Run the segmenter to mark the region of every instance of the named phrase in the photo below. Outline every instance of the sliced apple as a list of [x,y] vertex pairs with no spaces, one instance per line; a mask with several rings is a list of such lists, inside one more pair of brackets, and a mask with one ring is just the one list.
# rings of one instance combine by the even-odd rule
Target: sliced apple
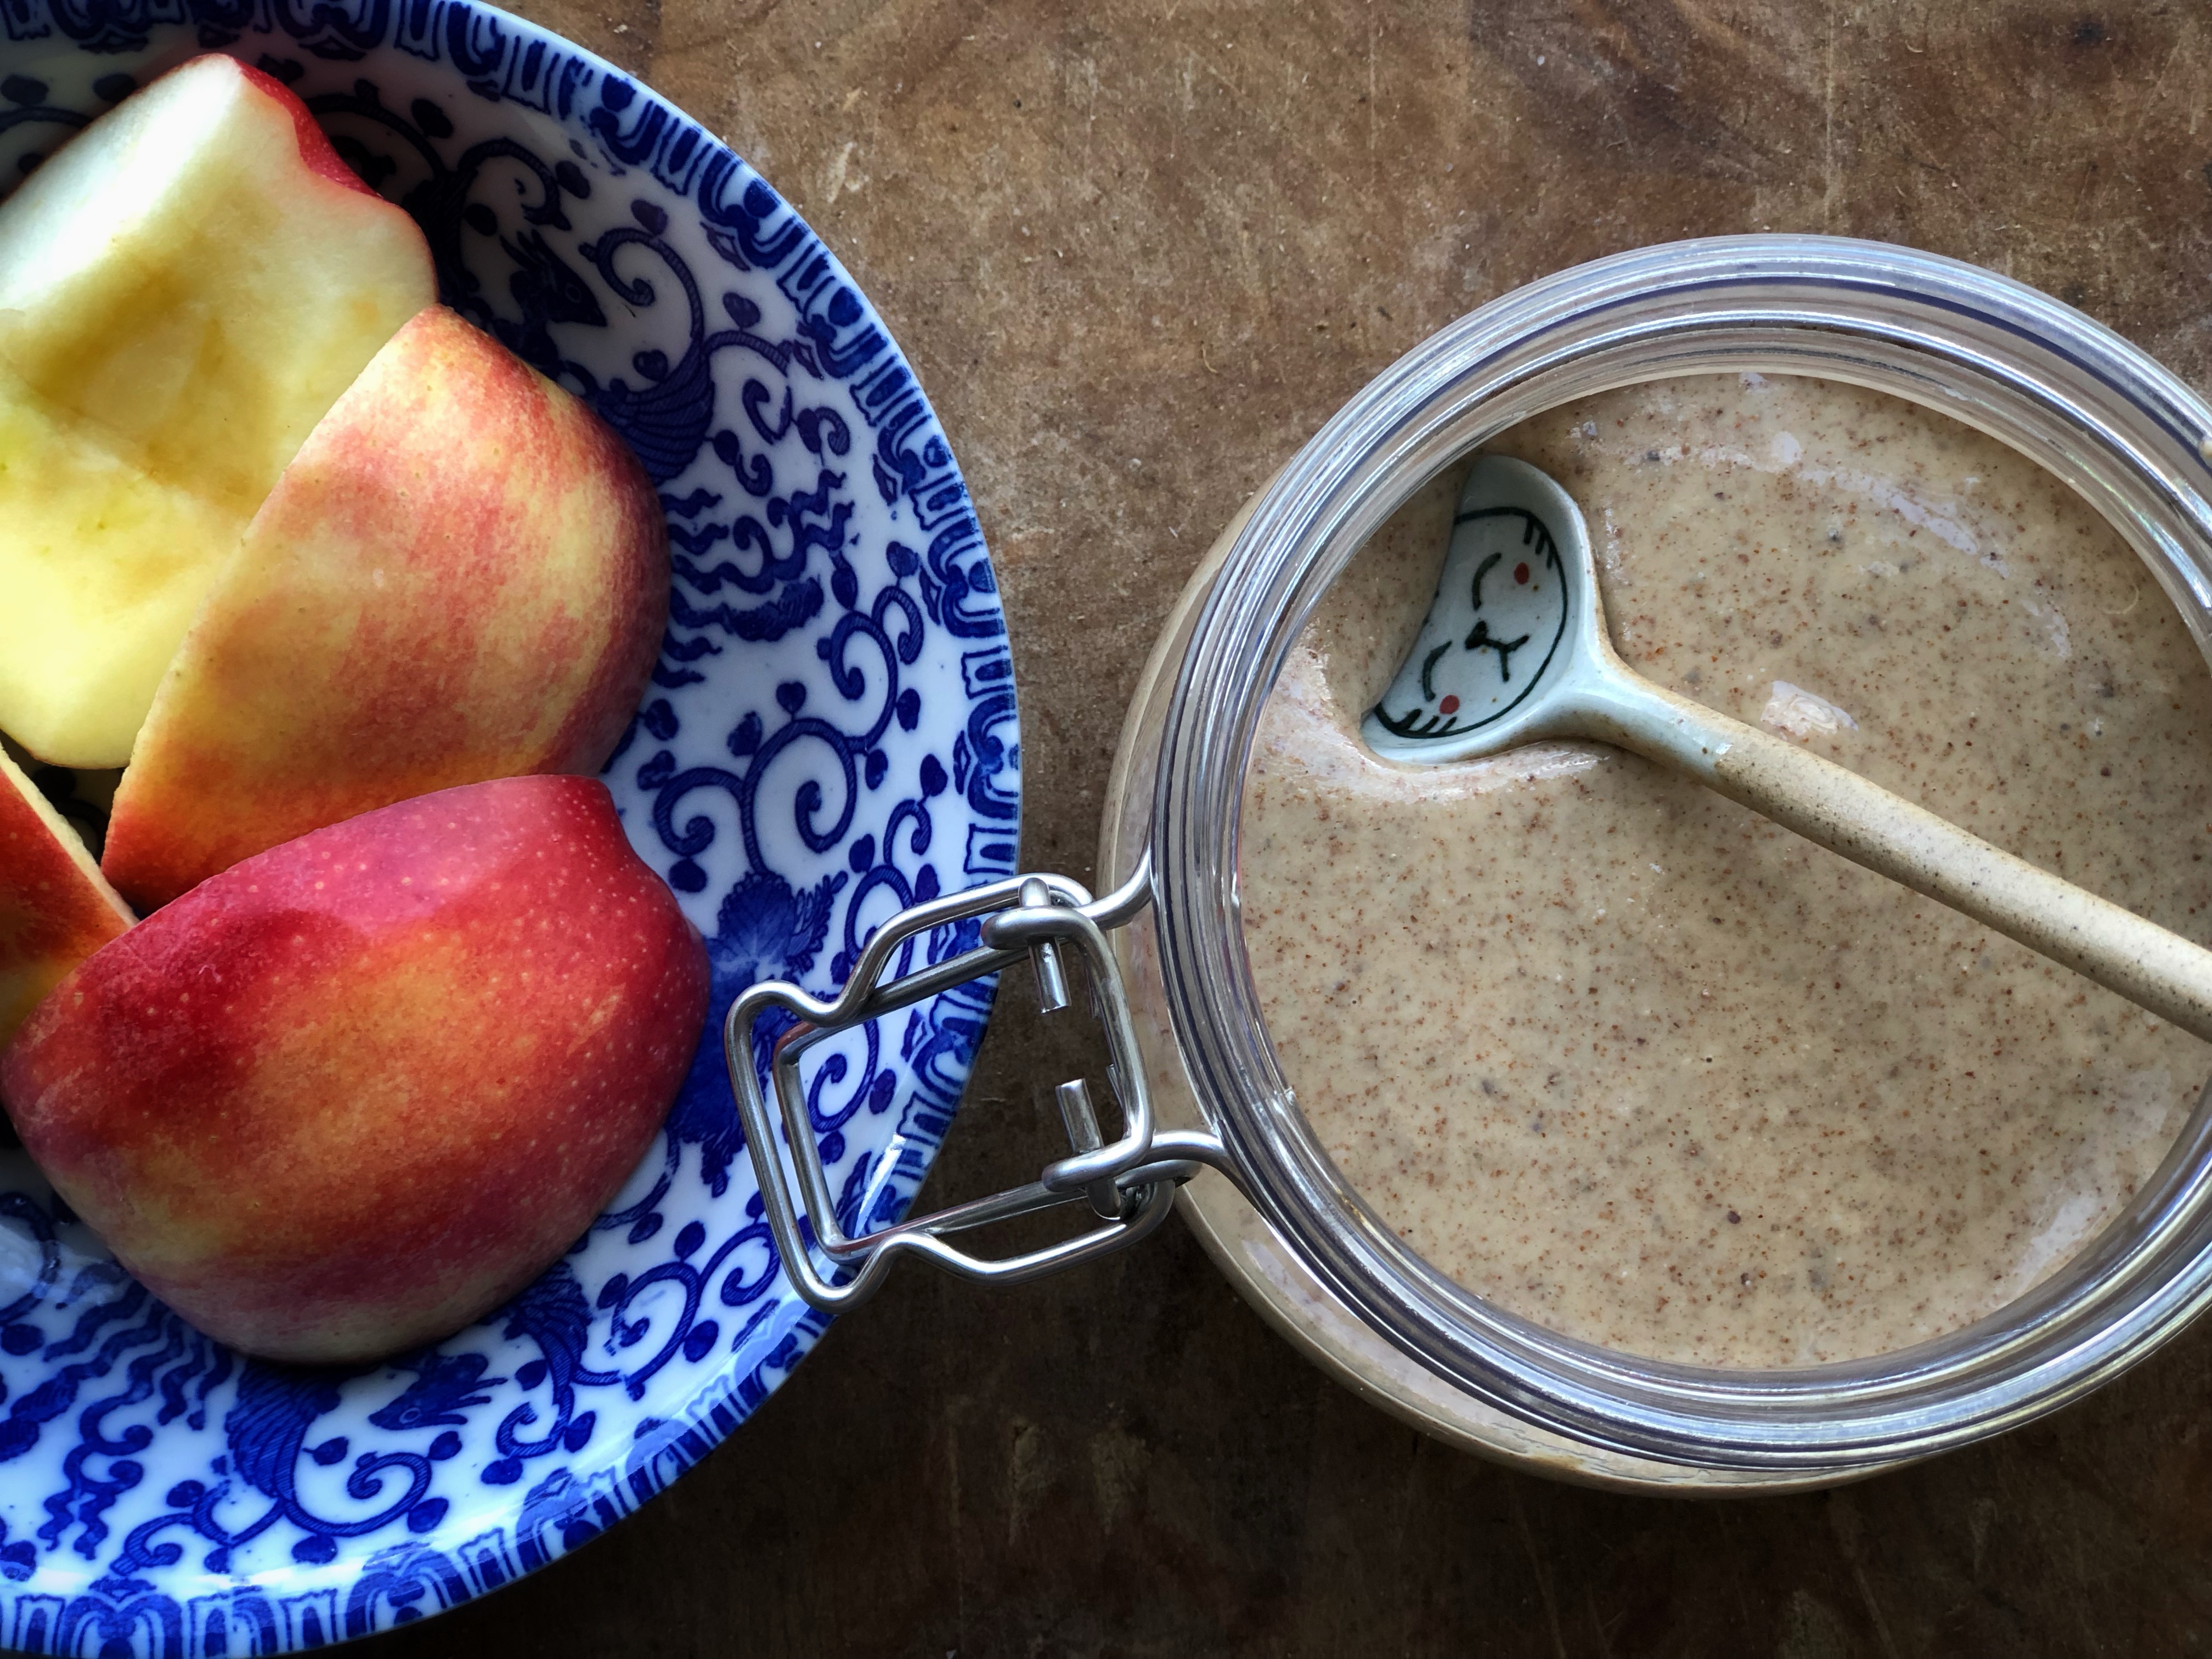
[[495,781],[392,806],[287,843],[203,885],[89,958],[40,1006],[0,1056],[0,1097],[39,1166],[136,1277],[204,1332],[257,1354],[308,1363],[357,1361],[439,1338],[511,1296],[580,1237],[647,1149],[699,1043],[709,994],[705,950],[668,888],[631,848],[605,787],[592,778],[534,777]]
[[4,748],[0,748],[0,1048],[5,1046],[21,1024],[57,982],[94,952],[132,926],[135,917],[101,875],[75,829],[60,816]]
[[102,867],[120,890],[150,909],[250,854],[365,811],[431,791],[497,776],[598,770],[634,714],[665,626],[669,580],[665,520],[652,485],[631,453],[580,402],[448,310],[433,307],[404,327],[341,398],[284,473],[209,594],[161,684],[116,798]]
[[373,195],[345,168],[298,99],[277,82],[225,57],[209,56],[179,66],[89,126],[0,204],[0,726],[43,760],[83,768],[122,765],[162,673],[208,584],[313,427],[400,325],[436,297],[428,244],[404,211]]

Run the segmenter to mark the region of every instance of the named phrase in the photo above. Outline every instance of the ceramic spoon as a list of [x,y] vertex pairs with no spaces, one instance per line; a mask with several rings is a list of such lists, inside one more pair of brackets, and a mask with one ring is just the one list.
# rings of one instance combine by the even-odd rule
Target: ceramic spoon
[[1376,754],[1399,763],[1437,763],[1483,757],[1541,738],[1587,738],[1612,744],[1686,775],[1819,844],[1981,921],[2199,1036],[2212,1041],[2212,952],[2001,849],[1801,745],[1744,724],[1638,677],[1620,660],[1607,635],[1587,527],[1572,499],[1540,470],[1504,457],[1482,457],[1465,483],[1437,593],[1411,653],[1383,699],[1364,719],[1362,733]]

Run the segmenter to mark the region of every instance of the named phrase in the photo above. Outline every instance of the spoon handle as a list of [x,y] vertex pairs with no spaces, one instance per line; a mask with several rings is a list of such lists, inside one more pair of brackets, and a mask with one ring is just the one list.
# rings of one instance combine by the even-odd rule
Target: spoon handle
[[1631,702],[1606,698],[1591,711],[1588,732],[1697,777],[1717,791],[1816,843],[1975,919],[2200,1037],[2212,1042],[2212,951],[1996,847],[1806,748],[1641,681]]

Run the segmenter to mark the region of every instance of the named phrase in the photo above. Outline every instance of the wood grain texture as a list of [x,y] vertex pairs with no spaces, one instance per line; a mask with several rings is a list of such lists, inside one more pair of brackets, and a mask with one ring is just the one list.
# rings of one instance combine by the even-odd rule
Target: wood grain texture
[[[1403,5],[1351,0],[528,0],[524,10],[638,72],[758,164],[842,255],[915,362],[966,471],[1006,592],[1025,725],[1025,864],[1088,878],[1109,752],[1146,649],[1187,572],[1235,507],[1346,397],[1405,349],[1473,306],[1564,264],[1652,240],[1762,228],[1897,240],[1995,267],[2081,305],[2203,386],[2212,378],[2212,18],[2201,5],[1743,0],[1516,0]],[[2179,1654],[2212,1647],[2212,1330],[2201,1328],[2085,1405],[1988,1446],[1826,1496],[1704,1504],[1606,1496],[1514,1474],[1426,1442],[1328,1382],[1261,1325],[1176,1225],[1144,1249],[1064,1280],[998,1294],[905,1269],[704,1466],[599,1542],[511,1591],[362,1648],[365,1659],[438,1656],[1427,1654]],[[1030,1177],[1046,1153],[1053,1059],[1012,985],[928,1197],[942,1201]]]

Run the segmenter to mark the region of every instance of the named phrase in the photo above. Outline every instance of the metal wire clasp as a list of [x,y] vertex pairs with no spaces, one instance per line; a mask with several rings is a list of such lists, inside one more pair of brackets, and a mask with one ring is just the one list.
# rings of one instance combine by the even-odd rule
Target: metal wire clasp
[[[1080,884],[1058,875],[1028,873],[900,911],[874,934],[836,999],[826,1003],[788,981],[757,982],[732,1002],[724,1030],[725,1057],[769,1222],[787,1275],[805,1301],[828,1312],[853,1307],[874,1292],[898,1255],[911,1252],[966,1278],[1020,1283],[1121,1249],[1150,1234],[1165,1218],[1176,1187],[1205,1164],[1226,1166],[1221,1145],[1208,1134],[1157,1132],[1124,988],[1104,931],[1133,920],[1152,899],[1149,856],[1123,887],[1097,901]],[[1030,957],[1044,1009],[1064,1008],[1069,1000],[1064,950],[1081,951],[1110,1054],[1109,1082],[1121,1108],[1121,1134],[1106,1144],[1084,1081],[1061,1082],[1054,1095],[1073,1152],[1043,1168],[1038,1181],[854,1238],[842,1232],[825,1168],[809,1122],[799,1065],[806,1050],[827,1038]],[[979,1256],[947,1242],[946,1235],[1069,1204],[1087,1204],[1103,1224],[1041,1249],[997,1258]],[[884,978],[902,944],[934,927],[981,916],[981,945],[913,973]],[[779,1136],[750,1055],[757,1022],[777,1008],[800,1022],[776,1040],[770,1069],[784,1132]],[[777,1141],[787,1144],[798,1177],[796,1199]]]

